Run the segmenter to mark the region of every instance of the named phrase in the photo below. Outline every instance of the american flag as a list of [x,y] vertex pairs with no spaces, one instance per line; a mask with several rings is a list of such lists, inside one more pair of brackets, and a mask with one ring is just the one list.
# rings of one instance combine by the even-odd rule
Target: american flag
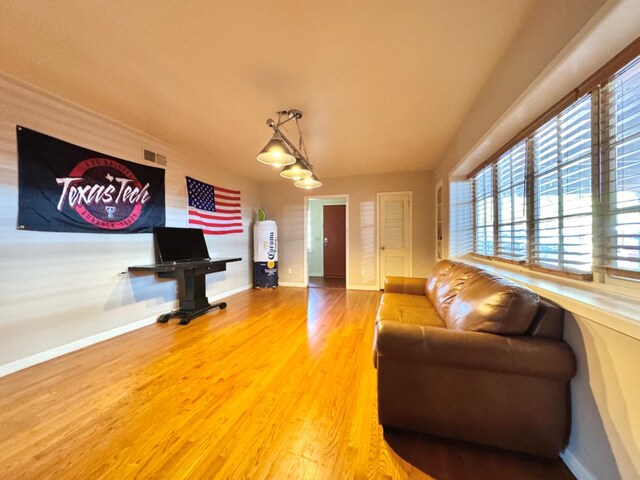
[[207,184],[187,176],[186,180],[188,197],[188,225],[197,228],[201,228],[205,234],[214,235],[220,235],[238,233],[243,233],[241,217],[240,191],[227,189]]

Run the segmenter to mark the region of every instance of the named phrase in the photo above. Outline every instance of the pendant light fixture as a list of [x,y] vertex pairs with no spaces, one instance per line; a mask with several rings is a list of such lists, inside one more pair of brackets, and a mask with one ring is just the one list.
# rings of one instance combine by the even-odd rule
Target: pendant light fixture
[[284,142],[279,131],[275,131],[271,139],[257,156],[257,160],[262,163],[276,167],[282,167],[282,166],[295,164],[296,159],[290,152],[287,146]]
[[318,179],[314,173],[310,176],[306,177],[294,182],[294,186],[305,189],[313,189],[322,186],[322,183]]
[[[274,133],[271,139],[258,155],[257,160],[262,163],[277,167],[286,167],[280,172],[280,176],[294,181],[294,186],[306,189],[319,188],[322,184],[313,172],[313,167],[309,162],[300,127],[299,121],[302,117],[302,111],[293,109],[278,112],[278,122],[271,119],[266,120],[267,126],[273,129]],[[297,149],[279,128],[290,120],[295,120],[298,132],[299,141]],[[283,116],[287,119],[282,120]]]
[[297,158],[295,163],[287,166],[280,172],[280,176],[284,178],[290,179],[296,181],[313,175],[313,173],[301,159]]

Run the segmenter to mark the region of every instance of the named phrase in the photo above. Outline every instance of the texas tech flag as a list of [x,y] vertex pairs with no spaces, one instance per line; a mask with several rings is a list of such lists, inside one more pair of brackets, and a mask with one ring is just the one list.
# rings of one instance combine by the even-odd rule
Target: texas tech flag
[[18,228],[26,230],[106,233],[133,233],[152,232],[153,226],[165,226],[164,169],[137,164],[83,148],[28,129],[17,126],[19,181],[19,199]]

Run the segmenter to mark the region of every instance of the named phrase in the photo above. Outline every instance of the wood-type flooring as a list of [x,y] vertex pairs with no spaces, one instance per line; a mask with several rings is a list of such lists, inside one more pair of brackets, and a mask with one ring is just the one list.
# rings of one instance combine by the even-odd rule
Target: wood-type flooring
[[400,431],[383,432],[376,419],[376,376],[372,361],[373,320],[381,293],[335,289],[280,288],[273,290],[251,290],[227,298],[228,308],[196,319],[189,325],[155,324],[19,372],[0,379],[0,479],[116,479],[436,479],[440,480],[491,479],[571,479],[572,475],[560,460],[544,460],[471,444]]
[[346,279],[343,277],[323,277],[311,276],[308,283],[310,288],[346,288]]

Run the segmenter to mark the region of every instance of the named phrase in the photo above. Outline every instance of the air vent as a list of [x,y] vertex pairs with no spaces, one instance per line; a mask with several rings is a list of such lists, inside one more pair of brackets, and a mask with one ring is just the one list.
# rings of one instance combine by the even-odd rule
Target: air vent
[[144,149],[143,150],[143,155],[145,160],[155,162],[155,159],[156,155],[154,152]]
[[144,160],[149,161],[163,165],[167,166],[167,157],[164,155],[154,152],[143,147],[143,156]]

